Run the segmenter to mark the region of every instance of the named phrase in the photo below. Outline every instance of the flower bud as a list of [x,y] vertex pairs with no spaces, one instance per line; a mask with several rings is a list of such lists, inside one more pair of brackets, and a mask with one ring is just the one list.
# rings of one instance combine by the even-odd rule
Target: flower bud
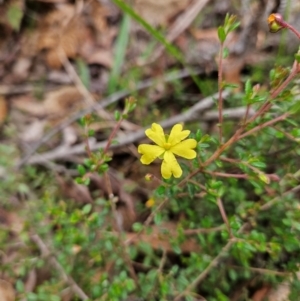
[[147,201],[145,204],[146,207],[149,208],[153,207],[155,204],[155,200],[151,198],[148,200]]
[[268,21],[269,29],[271,33],[275,33],[282,29],[283,28],[285,28],[284,23],[284,21],[281,15],[277,13],[273,13],[275,14],[272,14],[268,17]]
[[153,174],[148,173],[147,175],[146,173],[145,180],[148,181],[152,181],[153,177]]

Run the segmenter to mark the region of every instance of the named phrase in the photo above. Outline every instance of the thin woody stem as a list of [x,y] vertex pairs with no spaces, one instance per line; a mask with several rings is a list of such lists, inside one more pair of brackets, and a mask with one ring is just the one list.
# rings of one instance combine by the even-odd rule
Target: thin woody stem
[[262,115],[263,114],[267,111],[268,111],[272,104],[271,105],[271,100],[277,97],[288,85],[295,77],[299,72],[299,65],[297,61],[295,61],[292,68],[291,72],[289,75],[280,86],[271,93],[270,97],[261,107],[258,112],[251,117],[247,122],[248,124],[254,121],[257,117]]
[[218,206],[223,220],[226,225],[227,229],[228,232],[230,237],[233,238],[233,236],[227,216],[223,203],[220,197],[218,197],[217,200],[217,204]]
[[123,120],[123,118],[120,118],[120,119],[115,126],[108,139],[105,149],[104,148],[104,153],[108,153],[107,152],[112,142],[113,137],[117,134],[116,133],[119,129]]
[[298,38],[299,40],[300,38],[300,33],[291,25],[285,21],[281,19],[283,17],[279,16],[281,17],[279,18],[275,16],[276,22],[282,26],[284,28],[286,28],[292,31]]
[[[180,293],[174,298],[174,301],[179,301],[184,296],[191,294],[191,291],[204,280],[211,270],[219,264],[227,255],[234,243],[238,241],[238,239],[236,238],[231,238],[227,243],[220,251],[219,253],[201,273]],[[272,200],[262,206],[257,210],[260,211],[265,211],[269,209],[275,204],[280,201],[282,201],[282,197],[288,195],[292,193],[297,193],[300,189],[300,185],[297,186],[284,192],[280,197],[276,197]],[[246,221],[242,226],[237,232],[237,234],[241,234],[242,233],[247,229],[249,225]]]
[[223,103],[222,92],[223,88],[222,84],[223,78],[222,79],[223,73],[223,53],[224,45],[225,44],[221,43],[219,58],[218,78],[218,91],[219,89],[218,98],[218,105],[219,123],[219,136],[220,144],[222,144],[223,131],[222,127],[223,119]]
[[[300,70],[299,63],[295,60],[292,70],[290,74],[284,82],[276,89],[272,92],[270,98],[261,108],[255,115],[248,120],[247,124],[254,121],[255,119],[265,113],[272,105],[269,100],[277,97],[288,85],[295,77],[299,72]],[[220,156],[226,148],[227,148],[242,137],[241,135],[245,128],[245,125],[240,127],[232,137],[218,149],[217,149],[213,155],[202,164],[202,168],[207,166],[210,164]],[[280,118],[282,121],[282,119],[283,114]],[[256,130],[252,132],[254,132],[258,130],[257,128]]]
[[287,23],[286,22],[286,27],[292,31],[298,38],[299,40],[300,38],[300,33],[292,26]]
[[285,113],[269,121],[259,125],[248,131],[241,135],[240,135],[239,139],[241,139],[250,135],[266,127],[270,126],[279,121],[285,120],[290,114],[291,113]]
[[244,179],[248,179],[249,177],[249,175],[245,174],[234,174],[230,173],[216,172],[209,171],[205,171],[203,172],[209,174],[213,176],[229,178]]

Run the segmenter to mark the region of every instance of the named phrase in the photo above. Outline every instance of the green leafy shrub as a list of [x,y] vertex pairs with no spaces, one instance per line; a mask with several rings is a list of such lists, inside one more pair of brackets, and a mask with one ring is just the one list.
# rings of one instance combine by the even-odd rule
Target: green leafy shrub
[[[86,131],[87,158],[83,164],[78,166],[77,184],[91,185],[91,174],[101,174],[106,180],[107,196],[97,197],[94,203],[78,205],[59,198],[54,183],[49,178],[37,184],[36,194],[25,193],[26,204],[23,214],[25,222],[24,229],[19,233],[22,242],[18,249],[26,259],[19,258],[15,263],[3,267],[3,272],[18,278],[16,285],[19,295],[30,300],[62,300],[70,293],[69,300],[204,300],[231,300],[233,293],[249,283],[240,300],[248,300],[255,289],[266,283],[275,286],[284,281],[291,281],[290,300],[299,300],[299,282],[296,275],[299,269],[300,256],[299,157],[299,92],[294,80],[300,71],[299,53],[291,68],[277,67],[270,71],[270,92],[247,81],[238,101],[246,108],[238,124],[227,123],[223,115],[223,92],[231,85],[223,82],[221,70],[218,83],[219,95],[217,101],[219,120],[216,133],[206,134],[199,129],[190,135],[192,155],[187,157],[192,161],[180,161],[180,173],[175,162],[166,157],[167,152],[177,145],[173,138],[180,144],[189,134],[181,136],[182,128],[173,135],[164,136],[163,147],[158,143],[161,152],[155,155],[174,172],[163,174],[162,180],[149,173],[145,178],[157,184],[147,202],[149,211],[146,217],[132,226],[132,236],[116,225],[117,215],[117,199],[112,189],[108,173],[111,156],[109,149],[122,122],[137,106],[135,99],[127,98],[123,113],[115,113],[116,125],[110,136],[106,147],[98,152],[91,152],[87,139],[94,134],[89,128],[93,121],[90,115],[84,117],[81,122]],[[225,43],[228,34],[238,26],[235,17],[227,16],[224,24],[218,31],[221,47],[218,69],[222,69],[222,61],[227,54]],[[31,270],[47,274],[35,292],[27,292],[24,285]],[[1,248],[8,253],[9,229],[1,231]],[[17,180],[8,176],[5,181],[5,193],[11,193],[12,183]],[[26,179],[22,178],[19,183],[24,192],[26,185]],[[175,228],[166,227],[171,220]],[[141,163],[150,164],[154,157]],[[27,177],[35,172],[27,170]],[[270,22],[278,22],[275,16]],[[279,27],[272,25],[273,31]]]

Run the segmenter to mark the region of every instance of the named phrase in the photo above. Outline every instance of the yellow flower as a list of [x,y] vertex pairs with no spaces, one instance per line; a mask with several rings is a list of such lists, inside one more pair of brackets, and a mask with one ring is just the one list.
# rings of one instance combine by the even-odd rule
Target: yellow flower
[[182,170],[176,159],[174,155],[180,156],[187,159],[192,159],[196,157],[196,153],[193,149],[197,146],[197,141],[193,139],[189,139],[183,140],[190,134],[190,130],[182,130],[182,125],[178,124],[174,125],[171,131],[170,135],[165,135],[163,129],[159,124],[153,123],[150,129],[146,129],[145,133],[147,137],[158,145],[141,144],[138,148],[138,152],[143,156],[139,159],[142,163],[147,165],[153,162],[157,157],[163,160],[161,168],[161,172],[164,179],[169,179],[172,175],[177,178],[181,177],[182,173]]

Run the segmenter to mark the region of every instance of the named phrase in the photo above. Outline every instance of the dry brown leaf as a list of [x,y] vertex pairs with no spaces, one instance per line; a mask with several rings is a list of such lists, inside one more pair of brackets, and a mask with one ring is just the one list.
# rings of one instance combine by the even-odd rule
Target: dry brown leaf
[[44,133],[44,128],[46,124],[46,120],[43,120],[35,119],[27,126],[23,127],[22,133],[19,136],[23,141],[28,143],[40,140],[43,137]]
[[0,279],[0,301],[14,301],[15,299],[15,294],[12,284],[7,281]]
[[202,29],[200,28],[192,28],[191,27],[190,32],[195,39],[200,40],[202,39],[214,41],[219,43],[217,28]]
[[37,277],[38,277],[37,273],[35,269],[31,269],[27,275],[27,276],[24,287],[26,292],[30,292],[34,291],[35,288],[37,283]]
[[0,224],[4,225],[4,226],[12,232],[20,233],[22,230],[24,225],[22,220],[17,214],[13,212],[9,212],[1,208],[0,209]]
[[75,127],[71,126],[68,126],[62,130],[63,138],[63,144],[69,146],[73,145],[77,140],[77,136],[78,137],[76,132]]
[[32,96],[28,94],[23,94],[25,95],[13,97],[11,100],[12,108],[15,108],[24,112],[28,113],[33,116],[41,117],[46,115],[47,113],[44,104],[36,101]]
[[171,18],[180,13],[189,4],[190,0],[166,0],[162,1],[152,0],[134,0],[134,8],[139,15],[149,23],[153,26],[166,26]]
[[245,65],[245,60],[243,56],[241,57],[234,56],[230,56],[225,59],[223,59],[223,66],[224,80],[228,83],[232,84],[236,84],[238,87],[234,90],[236,91],[240,91],[242,86],[241,73]]
[[67,4],[65,5],[60,5],[58,9],[51,12],[41,21],[38,47],[40,50],[47,49],[46,60],[48,65],[52,68],[59,69],[62,65],[59,53],[59,51],[63,50],[68,58],[75,58],[79,51],[79,49],[85,41],[85,35],[86,27],[83,19],[80,15],[76,15],[75,6]]
[[60,176],[57,176],[57,180],[60,186],[63,195],[67,198],[69,198],[81,204],[93,203],[93,200],[91,196],[87,186],[78,184],[76,183],[71,179],[65,179]]
[[0,126],[2,125],[7,117],[8,113],[8,106],[6,101],[4,97],[0,96]]
[[279,284],[277,288],[272,290],[267,296],[267,300],[270,301],[287,301],[290,293],[290,286],[288,282],[284,282],[280,284]]
[[65,289],[61,292],[60,297],[61,297],[61,301],[69,301],[73,300],[74,296],[74,293],[70,287]]
[[46,55],[46,61],[49,67],[53,69],[60,69],[62,65],[60,57],[58,53],[55,49],[52,49],[48,51]]
[[[152,234],[147,234],[143,233],[138,235],[135,233],[127,233],[126,235],[127,239],[132,243],[136,244],[142,241],[150,244],[152,248],[158,250],[163,249],[173,254],[174,250],[170,242],[170,238],[175,239],[178,235],[176,230],[176,225],[171,226],[171,222],[167,224],[165,224],[158,226],[152,224]],[[189,239],[183,242],[180,246],[181,251],[186,253],[195,252],[199,252],[201,249],[199,245],[194,238],[189,237]]]
[[100,50],[96,50],[93,54],[92,53],[88,59],[88,63],[91,64],[98,64],[103,66],[109,69],[111,69],[113,64],[113,58],[112,51],[102,49]]
[[[30,68],[32,64],[32,60],[30,58],[26,57],[19,57],[14,64],[12,70],[12,72],[14,76],[18,81],[23,80],[24,80],[27,78],[28,78]],[[15,79],[14,81],[16,81]]]
[[69,115],[83,107],[84,103],[83,101],[83,97],[76,87],[67,86],[59,89],[55,91],[48,92],[45,99],[43,103],[45,110],[49,116],[53,117],[56,120]]
[[[269,286],[265,286],[255,292],[253,296],[252,295],[252,300],[255,301],[261,301],[265,300],[265,299],[267,295],[270,290],[270,287]],[[271,301],[270,299],[269,301]],[[274,299],[273,301],[275,301]]]
[[91,2],[91,17],[94,24],[94,27],[100,32],[105,32],[107,29],[107,21],[106,19],[109,14],[108,8],[104,6],[98,1],[95,1],[95,0]]
[[[114,196],[117,197],[116,210],[115,215],[113,219],[113,225],[116,230],[124,230],[122,231],[130,230],[132,225],[136,220],[135,203],[133,198],[131,194],[127,193],[124,189],[124,181],[120,180],[114,172],[110,171],[108,174],[109,176],[111,189]],[[110,192],[107,186],[107,184],[104,178],[102,178],[96,174],[92,174],[90,178],[91,180],[91,185],[92,189],[98,189],[103,193],[105,197],[109,197],[108,196]]]

